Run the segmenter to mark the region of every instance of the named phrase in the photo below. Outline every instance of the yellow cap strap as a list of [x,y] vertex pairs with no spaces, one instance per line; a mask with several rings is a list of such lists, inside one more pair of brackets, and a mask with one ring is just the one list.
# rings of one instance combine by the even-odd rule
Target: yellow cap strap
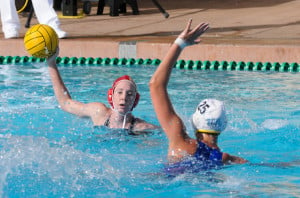
[[220,134],[220,131],[211,130],[203,129],[199,129],[197,130],[196,131],[196,132],[205,133],[218,134]]

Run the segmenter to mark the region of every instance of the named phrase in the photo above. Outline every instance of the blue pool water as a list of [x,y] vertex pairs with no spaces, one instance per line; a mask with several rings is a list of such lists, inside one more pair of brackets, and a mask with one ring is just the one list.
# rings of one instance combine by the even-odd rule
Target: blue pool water
[[[191,127],[189,119],[199,101],[204,98],[211,97],[226,101],[230,126],[220,135],[219,144],[223,151],[249,159],[250,164],[229,166],[222,169],[194,174],[184,174],[169,178],[160,171],[166,161],[167,140],[163,132],[158,130],[147,136],[128,136],[123,130],[110,130],[103,127],[94,128],[89,120],[76,117],[60,110],[54,96],[47,66],[43,63],[27,64],[23,65],[0,65],[0,197],[203,197],[300,197],[300,75],[295,73],[228,71],[207,71],[174,69],[169,86],[170,95],[177,111],[183,119],[190,131]],[[73,98],[83,102],[101,101],[107,104],[106,92],[115,78],[125,74],[130,74],[137,83],[141,97],[140,103],[134,111],[135,115],[155,124],[159,124],[151,105],[148,87],[148,82],[156,67],[152,66],[135,66],[129,67],[115,66],[68,66],[60,65],[61,74]]]

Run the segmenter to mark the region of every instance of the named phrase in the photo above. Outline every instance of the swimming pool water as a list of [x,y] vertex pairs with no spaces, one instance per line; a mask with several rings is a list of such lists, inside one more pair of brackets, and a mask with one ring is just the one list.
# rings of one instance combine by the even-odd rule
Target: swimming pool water
[[[185,174],[174,177],[169,177],[160,172],[166,160],[167,140],[164,134],[159,130],[144,136],[128,136],[123,130],[110,130],[104,127],[94,128],[89,120],[76,117],[60,110],[54,96],[47,66],[43,63],[30,63],[22,65],[0,65],[0,197],[203,197],[300,197],[300,121],[300,75],[295,73],[228,71],[173,70],[169,86],[169,91],[176,110],[182,117],[193,137],[189,120],[198,102],[204,98],[211,97],[225,101],[228,113],[229,125],[219,138],[219,145],[223,151],[249,159],[251,164],[228,166],[220,170],[214,170],[197,174]],[[115,78],[125,74],[131,75],[137,84],[141,97],[138,107],[134,111],[134,115],[158,125],[155,114],[152,108],[148,87],[148,82],[156,67],[152,66],[77,66],[60,65],[59,69],[66,85],[74,99],[84,102],[100,101],[107,104],[106,93]]]

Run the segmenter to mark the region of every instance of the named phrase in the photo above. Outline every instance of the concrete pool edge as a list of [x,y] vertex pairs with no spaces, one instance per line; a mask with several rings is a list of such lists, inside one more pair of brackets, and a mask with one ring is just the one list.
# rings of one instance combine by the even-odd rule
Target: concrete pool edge
[[[296,45],[268,45],[246,44],[212,44],[202,43],[202,44],[189,47],[184,50],[179,59],[188,60],[228,61],[261,62],[278,62],[299,63],[300,57],[300,46]],[[87,40],[83,39],[60,39],[60,56],[75,57],[89,57],[128,58],[150,58],[163,59],[172,42],[164,42],[132,41],[108,41],[91,38]],[[14,39],[6,40],[2,39],[0,43],[0,56],[26,56],[30,55],[24,49],[23,39]]]

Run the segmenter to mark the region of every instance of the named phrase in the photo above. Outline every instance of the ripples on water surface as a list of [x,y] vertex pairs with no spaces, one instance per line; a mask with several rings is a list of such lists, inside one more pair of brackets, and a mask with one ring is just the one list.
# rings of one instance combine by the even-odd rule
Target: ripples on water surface
[[[213,97],[225,101],[228,111],[229,125],[220,137],[219,144],[223,151],[238,155],[250,160],[251,164],[231,166],[218,170],[191,175],[185,174],[170,178],[159,172],[165,162],[167,143],[165,135],[159,131],[155,131],[149,136],[128,136],[123,130],[109,130],[104,127],[93,128],[92,123],[88,120],[76,117],[60,110],[54,97],[47,67],[42,62],[34,65],[0,65],[0,197],[146,197],[195,197],[199,196],[212,197],[218,196],[229,197],[300,197],[300,164],[299,123],[300,113],[300,74],[284,73],[224,71],[191,71],[174,69],[169,87],[171,97],[177,111],[191,130],[189,119],[199,101],[204,98]],[[137,82],[141,98],[139,105],[134,111],[134,115],[158,125],[149,97],[148,82],[155,68],[151,67],[73,66],[59,66],[62,76],[73,98],[83,102],[99,101],[106,103],[106,92],[115,78],[125,74],[131,75]],[[266,163],[272,166],[261,165]]]

